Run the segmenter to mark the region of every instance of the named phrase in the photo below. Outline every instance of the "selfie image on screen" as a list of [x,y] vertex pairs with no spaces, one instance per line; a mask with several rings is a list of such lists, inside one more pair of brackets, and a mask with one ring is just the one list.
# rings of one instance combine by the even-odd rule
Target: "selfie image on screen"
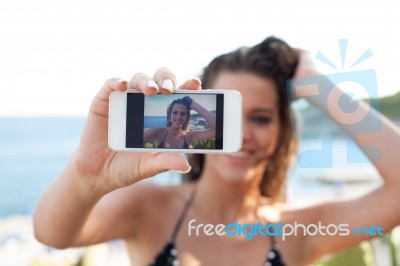
[[223,141],[223,94],[182,94],[164,95],[160,94],[148,97],[138,93],[129,93],[127,100],[127,110],[126,147],[131,148],[184,149],[222,149]]
[[157,95],[153,97],[145,97],[144,116],[144,137],[143,142],[145,148],[189,149],[193,148],[200,149],[215,149],[216,125],[216,95],[193,95],[187,96],[179,94],[166,97],[164,95]]

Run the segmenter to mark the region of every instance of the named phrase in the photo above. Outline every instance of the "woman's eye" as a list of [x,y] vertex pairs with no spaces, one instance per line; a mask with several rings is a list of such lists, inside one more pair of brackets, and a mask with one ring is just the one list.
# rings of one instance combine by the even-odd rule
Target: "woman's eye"
[[260,125],[265,125],[271,122],[271,118],[269,117],[257,116],[255,116],[250,118],[253,123]]

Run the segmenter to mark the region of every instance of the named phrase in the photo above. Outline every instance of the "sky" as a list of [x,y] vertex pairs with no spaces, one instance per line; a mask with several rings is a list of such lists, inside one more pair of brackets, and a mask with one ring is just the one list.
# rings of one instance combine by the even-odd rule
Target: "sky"
[[[204,66],[214,57],[242,46],[251,46],[272,35],[283,39],[293,46],[308,50],[314,56],[321,52],[337,69],[328,66],[316,60],[317,67],[325,74],[371,69],[375,71],[379,96],[392,95],[400,90],[397,71],[400,60],[400,38],[394,33],[400,22],[400,2],[389,0],[364,2],[344,0],[328,1],[257,1],[253,0],[221,1],[214,0],[190,1],[177,1],[147,0],[143,1],[101,0],[39,0],[35,1],[21,0],[1,0],[0,8],[0,116],[85,116],[92,98],[108,78],[117,77],[128,80],[139,71],[152,76],[158,67],[166,66],[173,70],[180,82],[199,74]],[[338,40],[347,40],[347,51],[343,68]],[[350,66],[368,49],[372,53],[370,57],[350,70]]]
[[[166,112],[168,107],[174,100],[188,96],[190,97],[206,109],[210,111],[216,111],[216,95],[211,94],[207,95],[202,94],[200,95],[192,94],[188,95],[184,94],[172,94],[167,96],[159,94],[154,96],[148,97],[145,98],[145,102],[144,115],[147,116],[167,116]],[[196,113],[193,110],[192,113]]]

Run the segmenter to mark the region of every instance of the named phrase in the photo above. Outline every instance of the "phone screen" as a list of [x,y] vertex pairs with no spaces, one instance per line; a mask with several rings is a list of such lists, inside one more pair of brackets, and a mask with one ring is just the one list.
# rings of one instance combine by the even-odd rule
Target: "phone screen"
[[145,96],[140,93],[127,93],[126,140],[126,148],[139,148],[192,149],[200,149],[223,150],[223,128],[224,106],[224,94],[220,93],[182,93],[167,95],[159,94],[152,96]]

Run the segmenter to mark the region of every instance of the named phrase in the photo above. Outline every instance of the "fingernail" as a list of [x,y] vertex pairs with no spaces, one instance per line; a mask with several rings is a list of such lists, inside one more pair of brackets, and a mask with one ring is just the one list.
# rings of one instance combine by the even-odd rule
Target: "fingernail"
[[118,79],[114,79],[113,82],[115,85],[123,84],[124,83],[128,83],[122,79],[116,78]]
[[147,86],[150,88],[154,88],[158,90],[159,89],[158,86],[153,80],[149,80],[148,82],[147,80]]
[[171,170],[177,173],[183,174],[187,174],[188,173],[191,171],[191,167],[190,165],[188,169],[184,171],[180,170]]
[[163,82],[161,87],[164,89],[171,91],[173,90],[173,83],[171,79],[165,79]]

